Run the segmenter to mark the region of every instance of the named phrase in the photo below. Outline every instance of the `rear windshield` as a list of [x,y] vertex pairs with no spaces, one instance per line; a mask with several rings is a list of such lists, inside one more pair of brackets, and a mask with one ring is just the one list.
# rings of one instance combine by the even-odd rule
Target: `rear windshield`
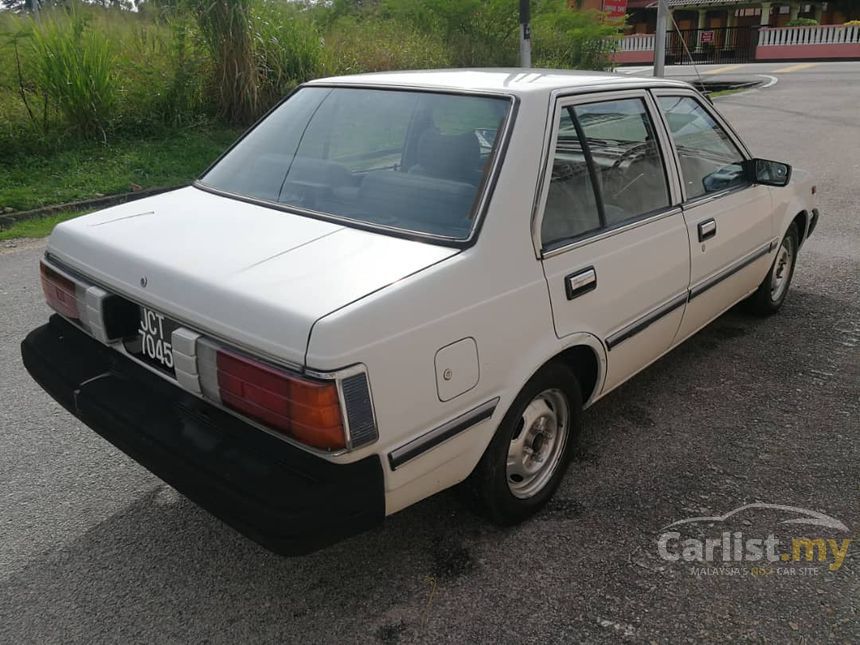
[[476,211],[511,103],[510,99],[413,91],[348,88],[307,87],[299,90],[266,118],[201,178],[201,184],[221,191],[283,205],[296,210],[334,216],[376,226],[453,239],[468,239],[475,223]]

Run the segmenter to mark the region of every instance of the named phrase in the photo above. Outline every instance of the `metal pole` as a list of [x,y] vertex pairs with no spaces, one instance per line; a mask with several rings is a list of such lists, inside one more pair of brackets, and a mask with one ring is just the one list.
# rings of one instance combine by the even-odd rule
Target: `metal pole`
[[668,14],[668,9],[667,0],[658,0],[657,20],[656,25],[654,59],[654,77],[663,77],[665,64],[666,50],[666,41]]
[[519,6],[520,28],[520,66],[524,68],[531,68],[531,42],[530,19],[530,0],[520,0]]

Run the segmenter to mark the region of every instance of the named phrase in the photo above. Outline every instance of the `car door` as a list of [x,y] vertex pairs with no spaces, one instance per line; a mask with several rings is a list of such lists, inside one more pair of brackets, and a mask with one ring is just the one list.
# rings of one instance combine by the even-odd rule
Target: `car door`
[[772,205],[770,188],[749,183],[741,164],[749,156],[738,139],[712,108],[696,92],[680,90],[653,90],[671,140],[683,194],[683,216],[689,233],[691,266],[690,281],[690,296],[675,343],[679,343],[754,290],[763,278],[770,264],[773,238]]
[[659,118],[655,103],[646,90],[603,93],[560,98],[556,102],[547,166],[536,211],[534,238],[541,257],[549,291],[556,334],[561,338],[577,332],[591,333],[603,342],[607,350],[607,368],[602,392],[613,388],[667,351],[676,334],[686,301],[689,276],[689,247],[675,170],[665,131],[656,125]]

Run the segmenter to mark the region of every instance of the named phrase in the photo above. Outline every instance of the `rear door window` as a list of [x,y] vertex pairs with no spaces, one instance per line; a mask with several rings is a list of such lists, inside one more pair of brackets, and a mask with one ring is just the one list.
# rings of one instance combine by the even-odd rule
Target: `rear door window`
[[670,198],[668,180],[653,123],[643,98],[632,98],[583,104],[564,108],[560,115],[541,233],[544,248],[553,247],[580,236],[616,226],[669,206]]

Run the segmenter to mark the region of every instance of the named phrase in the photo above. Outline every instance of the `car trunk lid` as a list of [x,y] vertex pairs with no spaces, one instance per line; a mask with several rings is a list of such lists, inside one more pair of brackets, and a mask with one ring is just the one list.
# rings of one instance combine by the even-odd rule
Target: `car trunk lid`
[[456,249],[365,231],[220,196],[194,188],[187,188],[108,209],[59,224],[50,238],[47,253],[108,289],[147,305],[180,322],[282,362],[304,365],[307,342],[313,322],[325,315],[457,253]]

